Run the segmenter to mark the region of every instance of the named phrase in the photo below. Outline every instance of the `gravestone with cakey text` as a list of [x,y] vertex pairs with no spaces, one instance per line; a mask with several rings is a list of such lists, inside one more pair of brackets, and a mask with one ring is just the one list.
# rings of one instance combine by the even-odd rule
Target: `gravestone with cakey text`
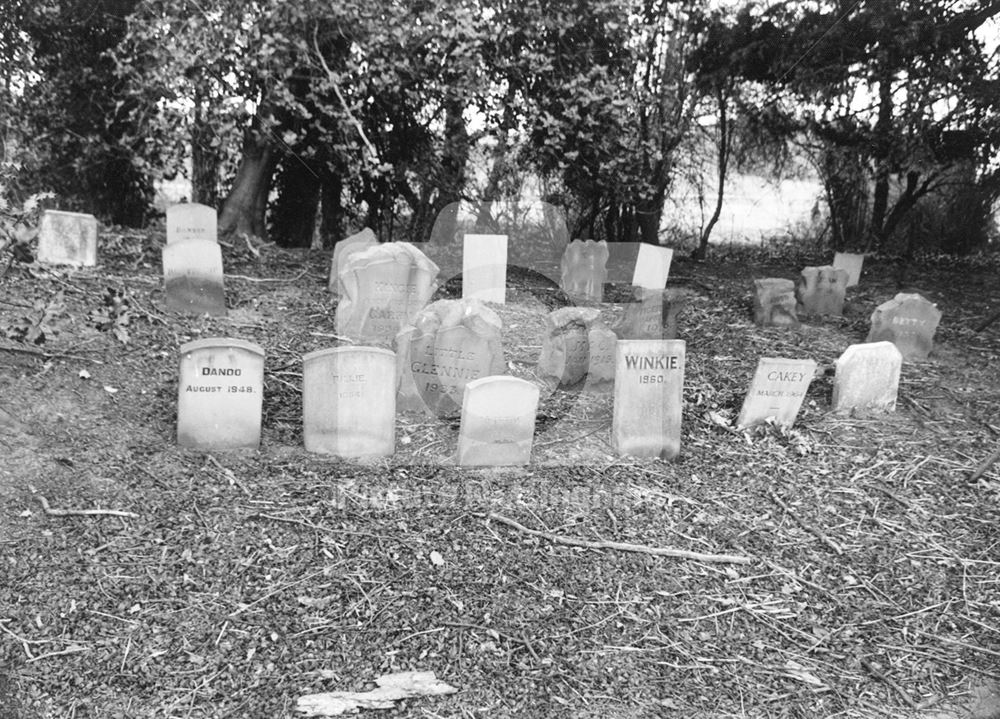
[[834,268],[830,265],[820,267],[805,267],[801,272],[800,279],[796,287],[796,295],[802,312],[807,315],[825,315],[842,316],[845,300],[848,274],[846,270]]
[[206,314],[220,316],[226,313],[222,255],[220,247],[216,241],[191,239],[174,242],[163,247],[162,256],[166,306],[169,311],[187,314]]
[[41,215],[38,234],[37,262],[56,265],[70,265],[78,267],[95,266],[97,262],[98,227],[96,218],[91,214],[46,210]]
[[167,244],[187,240],[207,240],[217,242],[217,213],[215,208],[198,203],[182,203],[173,205],[167,209],[166,216]]
[[632,286],[658,290],[663,290],[667,282],[672,261],[673,253],[672,249],[641,242],[639,246],[632,281]]
[[475,299],[485,302],[504,304],[506,300],[506,277],[508,242],[508,235],[466,234],[463,241],[462,298],[467,299]]
[[395,448],[395,426],[396,364],[394,352],[383,348],[356,346],[346,346],[311,352],[303,356],[303,413],[304,443],[307,451],[349,458],[391,456]]
[[754,310],[754,321],[758,326],[773,327],[787,327],[796,328],[800,326],[796,311],[797,301],[795,294],[795,284],[793,280],[780,278],[767,278],[755,280]]
[[890,341],[899,349],[904,361],[926,359],[932,351],[934,336],[942,315],[937,306],[917,293],[899,293],[892,299],[878,306],[871,316],[871,327],[866,342]]
[[263,385],[264,349],[253,343],[233,338],[206,338],[181,345],[178,393],[177,439],[181,447],[203,450],[220,450],[258,447],[260,442]]
[[844,269],[847,273],[847,278],[846,287],[850,288],[859,284],[865,258],[865,254],[838,252],[835,253],[832,266],[836,269]]
[[619,340],[617,346],[612,425],[612,447],[620,454],[640,457],[672,459],[680,453],[683,384],[685,363],[685,342],[681,340]]
[[335,244],[332,258],[328,289],[335,295],[341,295],[340,280],[340,272],[346,264],[348,258],[354,254],[378,245],[377,237],[371,229],[366,227],[359,232],[340,240]]
[[760,358],[736,423],[738,428],[743,428],[771,419],[777,424],[786,428],[792,426],[804,400],[808,388],[815,374],[817,363],[812,360],[805,360],[774,358]]
[[902,355],[893,343],[885,341],[850,345],[836,361],[832,401],[833,411],[840,412],[884,413],[895,411],[902,363]]
[[462,466],[498,466],[527,465],[530,460],[540,388],[529,381],[509,376],[488,376],[467,383],[464,389],[460,428],[457,449],[457,463]]
[[600,303],[603,299],[603,286],[607,278],[607,261],[609,257],[607,241],[596,242],[592,240],[574,240],[566,246],[561,261],[561,278],[560,287],[571,301],[583,303]]

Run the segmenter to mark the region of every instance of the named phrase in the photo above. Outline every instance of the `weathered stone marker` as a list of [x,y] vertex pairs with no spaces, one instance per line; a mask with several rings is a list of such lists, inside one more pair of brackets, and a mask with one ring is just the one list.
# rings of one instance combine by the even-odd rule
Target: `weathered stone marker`
[[395,448],[395,353],[384,348],[349,346],[311,352],[303,356],[303,405],[304,443],[307,451],[349,458],[391,456]]
[[510,376],[488,376],[470,382],[465,386],[457,451],[458,464],[465,466],[494,466],[527,465],[530,459],[540,387],[528,381]]
[[804,314],[813,315],[827,315],[842,316],[846,292],[847,274],[846,270],[836,269],[831,266],[806,267],[802,270],[800,280],[796,288],[796,294]]
[[508,242],[508,235],[465,234],[463,248],[462,299],[477,299],[481,301],[504,304],[506,300],[506,277]]
[[197,203],[182,203],[173,205],[167,209],[166,216],[167,244],[187,240],[207,240],[217,242],[217,213],[215,208]]
[[337,295],[341,295],[340,280],[340,273],[350,256],[357,253],[378,245],[377,237],[371,229],[366,227],[359,232],[337,242],[334,247],[328,286],[329,291]]
[[902,362],[902,355],[892,342],[882,341],[873,343],[855,344],[848,347],[835,364],[836,368],[832,400],[833,410],[839,412],[859,411],[872,413],[891,412],[895,410]]
[[685,360],[685,342],[681,340],[619,340],[617,346],[612,429],[612,446],[619,454],[646,457],[674,458],[680,453],[682,396]]
[[182,240],[163,246],[162,255],[167,309],[174,312],[192,314],[226,315],[226,311],[221,248],[217,242],[209,240]]
[[606,266],[609,255],[607,241],[596,242],[592,240],[574,240],[565,247],[561,262],[561,279],[560,286],[569,299],[575,302],[598,303],[603,302],[603,286],[607,279],[607,270]]
[[670,267],[672,262],[673,250],[669,248],[661,247],[642,242],[639,247],[632,279],[633,286],[657,290],[664,290],[668,279]]
[[859,284],[865,258],[865,254],[838,252],[834,254],[833,266],[836,269],[842,269],[846,271],[848,275],[846,287],[853,287]]
[[258,447],[260,442],[263,385],[264,350],[256,344],[237,339],[223,338],[207,338],[183,344],[180,349],[177,440],[180,446],[204,450],[216,450]]
[[941,311],[935,305],[917,293],[899,293],[892,299],[878,306],[871,316],[871,327],[866,342],[891,341],[901,353],[904,360],[926,359],[933,348],[933,339],[942,315]]
[[815,361],[777,358],[762,358],[760,359],[737,421],[737,428],[748,427],[771,418],[780,426],[791,428],[801,407],[817,366]]
[[635,301],[626,305],[623,317],[613,328],[620,339],[678,339],[678,318],[686,308],[691,297],[691,292],[685,289],[673,288],[656,290],[639,287],[634,287],[633,294]]
[[754,314],[754,322],[760,326],[789,327],[796,328],[800,326],[796,311],[797,302],[795,294],[795,284],[793,280],[778,278],[755,279]]
[[599,320],[600,311],[596,308],[564,307],[549,313],[546,318],[545,331],[537,368],[538,377],[550,387],[578,385],[582,380],[584,392],[608,391],[614,378],[614,349],[617,336]]
[[38,262],[57,265],[92,266],[97,265],[97,219],[91,214],[45,210],[42,215],[39,227],[37,257]]

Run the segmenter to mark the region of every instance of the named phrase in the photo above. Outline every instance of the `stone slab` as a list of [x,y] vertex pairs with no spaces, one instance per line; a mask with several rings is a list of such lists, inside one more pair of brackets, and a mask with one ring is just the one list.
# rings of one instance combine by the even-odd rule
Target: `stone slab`
[[335,244],[331,261],[331,267],[328,285],[328,290],[336,296],[342,295],[339,277],[349,257],[357,253],[378,245],[378,240],[373,230],[367,227],[359,232],[342,239]]
[[836,269],[844,269],[847,273],[847,278],[846,287],[850,288],[859,284],[862,272],[865,255],[856,253],[836,252],[832,265]]
[[680,451],[681,433],[682,397],[685,361],[685,342],[681,340],[619,340],[617,344],[612,430],[612,446],[619,454],[650,458],[657,457],[668,459],[676,458]]
[[38,234],[37,262],[56,265],[69,265],[78,267],[95,266],[97,262],[98,227],[96,218],[89,214],[49,210],[45,210],[41,217]]
[[795,281],[788,279],[776,278],[755,279],[754,312],[754,321],[759,326],[798,328],[800,325],[797,315],[797,299],[795,293]]
[[917,293],[899,293],[892,299],[878,306],[871,316],[871,327],[866,342],[890,341],[899,349],[905,361],[920,360],[927,359],[933,349],[935,333],[943,313],[935,305]]
[[745,428],[772,418],[776,424],[787,428],[793,425],[799,412],[809,386],[814,377],[817,365],[813,360],[806,360],[775,358],[760,358],[737,421],[737,428]]
[[607,263],[609,256],[607,241],[596,242],[592,240],[574,240],[567,245],[561,259],[561,276],[560,287],[571,301],[581,303],[599,303],[603,301],[603,287],[607,279]]
[[468,382],[465,386],[457,451],[457,463],[462,466],[508,466],[527,465],[530,461],[540,387],[523,379],[506,376],[489,376]]
[[639,247],[632,279],[633,286],[657,290],[663,290],[667,282],[673,255],[673,249],[642,243]]
[[215,208],[199,203],[183,203],[173,205],[167,209],[166,216],[167,244],[188,240],[200,240],[217,241],[217,213]]
[[655,290],[636,286],[633,290],[634,302],[625,305],[624,313],[620,321],[613,328],[620,339],[677,339],[679,332],[679,318],[689,303],[691,296],[690,290],[674,288]]
[[508,241],[508,235],[465,234],[463,243],[462,299],[477,299],[481,301],[502,304],[506,302],[506,276]]
[[876,413],[893,412],[896,406],[902,361],[902,355],[892,342],[882,341],[878,342],[850,345],[836,362],[832,402],[834,411]]
[[801,272],[800,279],[796,287],[796,295],[803,314],[810,315],[825,315],[842,316],[846,293],[847,273],[844,269],[836,269],[830,265],[819,267],[805,267]]
[[226,315],[222,254],[218,243],[210,240],[181,240],[165,246],[162,251],[162,256],[166,306],[169,311],[186,314],[207,314],[217,316]]

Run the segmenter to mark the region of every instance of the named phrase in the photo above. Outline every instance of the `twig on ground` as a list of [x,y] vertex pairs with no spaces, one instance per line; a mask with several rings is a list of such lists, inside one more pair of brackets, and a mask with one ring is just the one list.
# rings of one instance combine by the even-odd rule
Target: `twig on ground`
[[768,489],[768,494],[772,501],[776,504],[804,529],[811,534],[837,554],[842,555],[844,550],[828,537],[818,528],[802,519],[794,513],[788,505],[770,489]]
[[272,283],[295,282],[302,278],[308,271],[304,270],[292,278],[257,278],[244,275],[234,274],[225,274],[224,277],[228,279],[237,279],[249,282],[260,283]]
[[912,698],[907,691],[896,682],[877,669],[871,662],[862,657],[861,662],[862,666],[874,677],[888,686],[898,694],[911,709],[917,709],[917,704]]
[[571,546],[594,549],[606,549],[646,554],[656,556],[665,556],[705,562],[749,564],[753,561],[750,557],[722,554],[709,554],[667,547],[652,547],[634,544],[609,541],[593,541],[560,535],[528,528],[513,520],[495,513],[489,513],[486,519],[497,521],[523,533],[542,538],[554,543]]
[[46,515],[53,516],[115,516],[129,518],[139,518],[139,514],[125,511],[101,509],[64,509],[52,508],[44,496],[39,495],[38,499]]
[[89,649],[83,646],[74,644],[65,649],[35,656],[26,660],[26,663],[30,663],[52,657],[87,651]]
[[535,661],[540,661],[540,658],[534,649],[530,641],[526,638],[522,636],[512,635],[496,629],[474,624],[462,622],[441,622],[446,626],[469,629],[476,629],[488,633],[492,632],[509,642],[522,644]]
[[1000,458],[1000,445],[998,448],[979,464],[975,470],[970,475],[968,479],[969,482],[977,482]]

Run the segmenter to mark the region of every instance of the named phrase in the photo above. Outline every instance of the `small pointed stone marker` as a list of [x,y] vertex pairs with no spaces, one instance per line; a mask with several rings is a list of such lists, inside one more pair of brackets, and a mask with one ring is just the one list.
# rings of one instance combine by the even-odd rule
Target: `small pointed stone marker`
[[395,353],[382,348],[357,346],[348,346],[310,352],[303,357],[303,405],[304,443],[307,451],[352,458],[391,456],[395,449]]
[[807,267],[802,270],[800,280],[796,288],[797,298],[802,307],[802,313],[809,315],[827,315],[842,316],[846,292],[847,274],[846,270],[836,269],[830,266]]
[[242,340],[226,338],[207,338],[182,345],[179,372],[177,441],[180,446],[204,450],[219,450],[258,447],[260,442],[263,383],[264,351],[260,346]]
[[217,213],[215,208],[199,203],[183,203],[173,205],[166,210],[167,244],[187,240],[207,240],[217,242]]
[[754,321],[759,326],[789,327],[796,328],[800,326],[796,311],[797,301],[795,294],[795,284],[793,280],[778,278],[755,279],[754,314]]
[[653,245],[643,242],[639,247],[632,282],[633,286],[657,290],[663,290],[667,282],[673,254],[673,249]]
[[603,286],[607,279],[607,270],[606,266],[609,255],[607,241],[596,242],[592,240],[574,240],[566,246],[561,262],[561,278],[560,287],[572,302],[599,303],[603,301]]
[[865,254],[838,252],[835,254],[832,266],[836,269],[844,269],[848,274],[846,287],[853,287],[859,284],[864,262]]
[[39,227],[37,257],[38,262],[57,265],[70,265],[78,267],[97,265],[97,219],[91,214],[45,210],[42,215]]
[[933,339],[942,315],[937,306],[916,293],[899,293],[892,299],[878,306],[871,316],[871,327],[866,342],[890,341],[899,349],[904,360],[918,360],[927,359],[933,348]]
[[181,240],[163,247],[162,254],[166,301],[166,306],[169,311],[188,314],[226,315],[226,311],[221,248],[216,241],[208,240]]
[[848,347],[835,364],[836,368],[832,400],[833,410],[839,412],[860,411],[870,413],[894,412],[896,404],[903,356],[892,342],[882,341],[873,343],[855,344]]
[[815,361],[777,358],[761,358],[737,420],[737,428],[744,428],[773,418],[776,424],[787,428],[793,425],[814,375],[817,366]]
[[477,299],[483,302],[490,302],[504,304],[506,300],[506,275],[508,244],[508,235],[465,234],[463,248],[462,299]]
[[458,464],[464,466],[512,466],[529,464],[530,459],[540,387],[523,379],[506,376],[489,376],[469,382],[465,387],[457,452]]
[[645,457],[675,458],[680,453],[682,398],[685,358],[685,342],[681,340],[619,340],[617,346],[612,429],[612,446],[618,454]]
[[335,244],[331,263],[331,268],[328,286],[329,291],[337,297],[341,294],[340,282],[339,277],[349,257],[357,253],[378,245],[378,241],[374,231],[367,227],[357,233],[341,240]]

